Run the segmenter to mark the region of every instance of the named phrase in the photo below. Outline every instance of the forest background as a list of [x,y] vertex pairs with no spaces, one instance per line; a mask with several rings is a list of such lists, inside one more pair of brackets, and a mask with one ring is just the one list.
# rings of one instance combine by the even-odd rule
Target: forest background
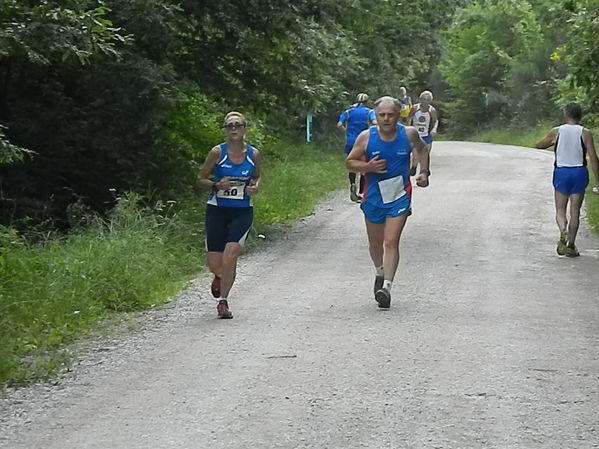
[[[20,383],[46,377],[69,365],[63,345],[93,327],[110,312],[133,310],[162,303],[201,269],[203,205],[194,186],[198,170],[210,148],[222,140],[222,118],[228,110],[239,110],[250,118],[249,140],[265,153],[265,188],[257,203],[256,227],[259,233],[307,214],[324,192],[343,186],[342,137],[334,127],[339,113],[350,105],[358,92],[368,92],[371,98],[388,94],[396,96],[404,85],[414,100],[424,88],[434,92],[443,134],[455,139],[469,139],[493,129],[508,129],[507,135],[543,133],[561,121],[561,105],[575,101],[584,105],[586,126],[594,127],[599,120],[599,0],[413,0],[408,2],[352,0],[232,0],[225,2],[158,0],[64,0],[60,1],[0,0],[0,340],[0,383]],[[307,114],[313,115],[312,144],[304,144]],[[599,222],[598,206],[594,206],[590,219]]]

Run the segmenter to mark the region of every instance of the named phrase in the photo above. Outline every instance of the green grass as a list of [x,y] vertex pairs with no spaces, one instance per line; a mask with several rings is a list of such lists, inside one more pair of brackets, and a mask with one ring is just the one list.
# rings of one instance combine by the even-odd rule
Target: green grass
[[[54,376],[68,365],[71,358],[68,343],[88,334],[107,318],[117,319],[122,312],[144,309],[168,302],[191,279],[205,270],[203,246],[203,218],[205,198],[204,194],[175,204],[156,204],[152,208],[142,207],[139,196],[131,195],[121,200],[111,219],[95,223],[65,238],[48,240],[34,245],[17,237],[15,232],[7,228],[0,228],[0,384],[23,384]],[[288,224],[311,213],[320,199],[343,186],[346,178],[342,153],[325,151],[310,145],[298,146],[279,146],[264,152],[264,167],[261,193],[255,199],[255,229],[264,234],[275,224]]]
[[267,155],[265,161],[265,168],[262,178],[264,187],[255,200],[255,220],[254,227],[259,231],[275,223],[290,223],[297,219],[311,214],[319,200],[331,193],[339,189],[347,178],[347,173],[344,167],[344,156],[342,152],[318,151],[308,145],[289,149],[280,149],[277,153],[278,157],[273,161],[269,161]]
[[544,137],[554,125],[540,125],[534,128],[525,130],[501,129],[492,129],[476,135],[467,140],[478,142],[484,142],[498,144],[521,146],[534,148],[536,143]]

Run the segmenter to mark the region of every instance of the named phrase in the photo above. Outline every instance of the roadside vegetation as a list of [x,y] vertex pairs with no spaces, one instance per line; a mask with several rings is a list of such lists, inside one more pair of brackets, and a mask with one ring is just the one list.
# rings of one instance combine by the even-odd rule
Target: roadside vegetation
[[[0,227],[0,358],[0,384],[22,384],[49,377],[68,367],[70,354],[65,344],[83,336],[101,321],[119,312],[155,307],[168,301],[185,286],[186,282],[202,273],[205,268],[203,225],[205,193],[201,191],[197,196],[163,202],[131,193],[118,198],[117,205],[109,216],[104,218],[88,213],[79,216],[81,226],[65,237],[50,237],[32,244],[7,227]],[[318,200],[341,187],[347,178],[340,151],[327,151],[311,145],[280,145],[276,150],[277,157],[266,157],[262,193],[256,197],[256,218],[251,247],[259,246],[261,240],[254,238],[259,233],[267,235],[273,224],[288,224],[313,212]]]

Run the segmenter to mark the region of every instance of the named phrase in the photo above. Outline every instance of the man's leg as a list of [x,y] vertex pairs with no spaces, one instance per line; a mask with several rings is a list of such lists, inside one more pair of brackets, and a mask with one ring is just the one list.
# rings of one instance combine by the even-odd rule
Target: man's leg
[[375,281],[375,298],[378,303],[380,308],[387,309],[390,307],[391,296],[390,292],[392,284],[399,261],[399,240],[407,218],[407,214],[399,217],[387,218],[385,224],[375,224],[366,222],[369,239],[369,247],[371,258],[377,268],[381,262],[383,267],[383,284],[377,289]]
[[570,217],[568,229],[568,246],[573,249],[575,241],[579,227],[580,217],[580,212],[584,197],[584,193],[580,194],[574,194],[570,196]]
[[356,173],[350,172],[349,171],[348,178],[349,176],[350,188],[350,200],[356,203],[359,199],[357,191],[356,182]]
[[404,228],[408,215],[401,215],[403,216],[388,218],[386,220],[384,234],[384,253],[383,262],[385,277],[385,281],[392,282],[398,267],[400,258],[399,251],[399,245],[401,234]]
[[360,174],[359,187],[359,195],[363,197],[365,184],[365,179],[366,175],[363,173]]
[[375,279],[373,289],[375,299],[378,291],[383,287],[384,281],[384,268],[383,263],[384,251],[383,247],[384,243],[384,231],[385,227],[384,223],[378,224],[370,222],[366,219],[365,221],[369,243],[369,253],[375,267]]
[[570,199],[569,195],[563,194],[556,190],[555,191],[555,200],[556,218],[556,222],[559,228],[560,234],[562,234],[568,231],[568,222],[566,213],[569,197]]
[[560,236],[556,250],[558,255],[565,255],[567,251],[568,237],[567,205],[570,197],[555,190],[556,222],[559,228]]
[[385,224],[372,223],[367,220],[365,220],[369,246],[369,253],[372,261],[373,261],[375,268],[383,266],[383,255],[384,257],[383,247],[385,235]]

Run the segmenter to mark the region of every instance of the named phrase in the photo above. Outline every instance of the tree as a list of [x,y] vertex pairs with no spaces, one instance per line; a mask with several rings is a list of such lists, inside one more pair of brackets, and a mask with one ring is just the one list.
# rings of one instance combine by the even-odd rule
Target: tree
[[564,54],[568,68],[568,75],[562,89],[562,94],[574,100],[589,106],[596,112],[599,107],[599,43],[597,39],[599,32],[599,0],[582,0],[576,4],[577,8],[571,18],[567,44],[563,48],[562,54]]
[[540,30],[530,4],[526,1],[512,0],[493,0],[485,2],[477,2],[458,12],[452,25],[447,33],[447,50],[444,55],[440,70],[451,91],[452,100],[448,106],[454,130],[470,131],[495,119],[508,118],[518,107],[519,100],[510,89],[510,79],[515,82],[522,67],[530,60],[535,48],[534,44],[541,40]]

